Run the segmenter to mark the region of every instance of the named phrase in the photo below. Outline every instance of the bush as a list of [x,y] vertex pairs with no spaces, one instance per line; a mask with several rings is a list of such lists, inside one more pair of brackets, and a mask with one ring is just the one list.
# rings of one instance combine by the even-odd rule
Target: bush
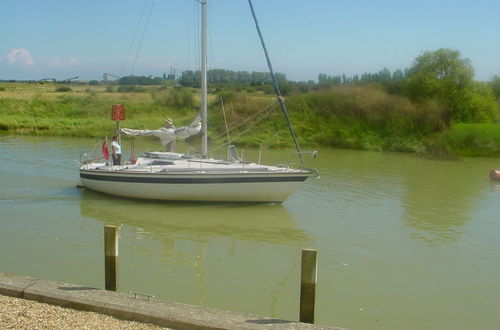
[[428,102],[416,105],[406,98],[389,94],[382,89],[373,87],[346,86],[346,85],[306,94],[301,94],[290,97],[287,102],[291,112],[301,112],[311,118],[323,118],[323,121],[334,120],[343,122],[345,127],[353,127],[353,123],[357,123],[377,132],[383,136],[407,136],[416,134],[423,135],[442,130],[445,126],[442,118],[446,115],[437,102]]
[[69,92],[73,90],[70,87],[66,86],[60,86],[62,87],[57,87],[55,90],[55,92]]
[[159,90],[152,93],[152,95],[158,105],[171,107],[178,108],[194,108],[195,104],[192,92],[189,88],[179,87],[174,87],[176,88],[165,90]]
[[237,92],[230,90],[229,91],[225,90],[220,92],[217,98],[217,102],[219,102],[221,98],[225,104],[228,104],[235,101],[237,97]]
[[483,156],[488,157],[493,156],[497,157],[500,156],[500,125],[496,124],[456,124],[443,134],[443,140],[444,144],[449,146],[454,152],[462,156]]
[[118,88],[118,92],[124,92],[139,93],[144,92],[147,90],[143,87],[141,87],[133,85],[125,85],[123,86],[119,86]]

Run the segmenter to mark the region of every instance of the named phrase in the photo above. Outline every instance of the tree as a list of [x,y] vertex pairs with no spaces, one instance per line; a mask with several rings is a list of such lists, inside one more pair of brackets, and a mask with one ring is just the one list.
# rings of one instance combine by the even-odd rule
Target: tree
[[489,83],[489,84],[493,91],[494,95],[498,98],[500,97],[500,76],[496,75],[495,75]]
[[440,49],[436,51],[428,51],[417,57],[414,61],[413,65],[410,69],[407,90],[410,96],[415,99],[425,98],[425,99],[434,97],[443,98],[461,91],[468,87],[473,82],[474,71],[469,59],[461,59],[459,51],[447,49]]
[[428,51],[417,57],[409,71],[409,76],[405,83],[405,92],[410,98],[419,103],[432,99],[436,99],[445,107],[448,114],[447,121],[466,122],[479,122],[492,121],[495,116],[496,106],[491,103],[492,90],[473,82],[474,70],[469,59],[460,57],[460,51],[445,49],[440,49],[436,51]]

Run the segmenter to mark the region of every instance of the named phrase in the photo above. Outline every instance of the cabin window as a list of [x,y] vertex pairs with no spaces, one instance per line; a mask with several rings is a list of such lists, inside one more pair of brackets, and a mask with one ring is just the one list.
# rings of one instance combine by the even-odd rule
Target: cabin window
[[154,160],[148,165],[174,165],[174,163],[170,161],[162,160]]

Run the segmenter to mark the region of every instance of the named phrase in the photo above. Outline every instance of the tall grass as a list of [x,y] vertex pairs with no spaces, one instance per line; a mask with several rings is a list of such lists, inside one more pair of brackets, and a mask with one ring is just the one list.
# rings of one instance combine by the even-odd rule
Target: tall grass
[[124,104],[126,109],[126,121],[122,123],[122,127],[145,128],[156,128],[163,125],[165,116],[175,118],[181,124],[192,119],[197,111],[196,109],[185,109],[180,112],[170,106],[153,101],[149,90],[139,93],[114,93],[106,92],[105,88],[93,86],[79,89],[73,88],[73,92],[59,93],[54,93],[54,86],[50,87],[45,85],[29,84],[31,88],[26,88],[26,84],[15,84],[0,95],[0,129],[21,134],[72,136],[103,136],[112,134],[115,124],[111,119],[111,105],[116,104]]

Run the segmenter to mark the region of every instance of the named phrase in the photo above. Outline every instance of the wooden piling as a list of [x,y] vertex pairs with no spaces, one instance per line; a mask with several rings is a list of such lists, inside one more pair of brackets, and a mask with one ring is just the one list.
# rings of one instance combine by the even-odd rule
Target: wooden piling
[[314,323],[315,303],[315,294],[317,278],[317,250],[309,249],[303,249],[302,252],[301,275],[300,309],[299,322]]
[[117,233],[118,229],[116,226],[104,225],[104,234],[105,256],[105,290],[113,291],[117,291],[117,267],[118,245],[118,240]]

